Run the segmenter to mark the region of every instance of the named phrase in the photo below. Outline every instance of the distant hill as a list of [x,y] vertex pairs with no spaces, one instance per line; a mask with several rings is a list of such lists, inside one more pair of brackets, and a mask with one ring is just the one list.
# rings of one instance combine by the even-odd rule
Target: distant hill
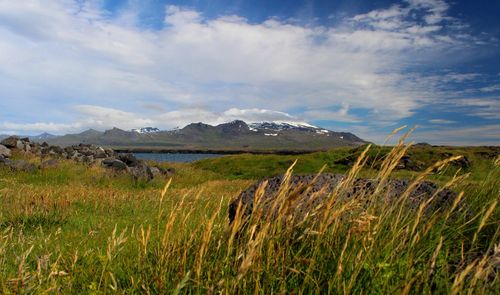
[[45,133],[39,134],[41,135],[32,136],[28,136],[28,138],[32,141],[38,142],[40,141],[44,141],[58,137],[58,136],[44,132]]
[[78,134],[71,134],[49,139],[50,144],[65,146],[81,143],[93,144],[126,149],[163,150],[190,150],[245,151],[283,151],[287,150],[294,151],[302,151],[323,150],[334,147],[343,146],[357,146],[366,142],[352,133],[333,131],[306,124],[296,124],[284,122],[269,122],[248,124],[243,121],[238,120],[214,126],[202,123],[192,123],[181,129],[166,131],[161,131],[156,128],[149,127],[128,131],[117,128],[104,131],[88,130]]

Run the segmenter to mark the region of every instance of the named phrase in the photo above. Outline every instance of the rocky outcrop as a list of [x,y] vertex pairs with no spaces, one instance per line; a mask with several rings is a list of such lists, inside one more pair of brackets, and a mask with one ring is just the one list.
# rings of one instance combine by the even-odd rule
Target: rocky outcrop
[[[325,173],[320,175],[315,179],[315,175],[295,175],[290,178],[291,189],[287,192],[290,196],[286,198],[288,213],[292,215],[294,220],[302,220],[308,214],[324,205],[331,192],[338,186],[339,182],[343,180],[345,176],[340,174],[335,174]],[[255,183],[244,191],[230,203],[229,210],[229,218],[231,222],[234,220],[238,207],[241,201],[243,216],[248,216],[252,213],[254,206],[254,200],[256,192],[263,182],[267,182],[264,193],[259,202],[264,216],[277,215],[276,211],[280,204],[273,208],[276,199],[281,187],[283,180],[283,175],[278,177],[268,178]],[[439,187],[434,183],[425,181],[421,183],[409,193],[408,204],[413,208],[418,208],[420,204],[429,199],[434,193],[438,192],[435,198],[426,208],[426,212],[433,212],[439,208],[444,208],[450,206],[456,197],[456,193],[448,189],[438,191]],[[364,206],[368,205],[369,195],[373,194],[378,184],[377,180],[367,179],[356,179],[348,189],[336,197],[336,202],[345,202],[356,197]],[[386,202],[393,202],[405,192],[410,183],[408,180],[390,180],[383,187],[381,195]]]
[[[58,159],[66,159],[90,165],[99,165],[114,171],[128,173],[135,179],[149,181],[153,179],[155,175],[173,176],[174,170],[157,167],[150,167],[144,161],[137,159],[134,155],[129,153],[125,154],[116,153],[114,150],[93,145],[85,144],[81,144],[70,146],[63,148],[59,146],[52,146],[44,142],[41,144],[34,142],[30,142],[29,138],[21,138],[13,136],[3,140],[0,146],[0,165],[7,166],[16,171],[33,171],[39,169],[48,169],[56,167],[59,165]],[[34,165],[22,160],[14,161],[10,160],[11,153],[11,149],[20,151],[20,152],[33,154],[42,158],[42,160],[48,158],[39,165]]]

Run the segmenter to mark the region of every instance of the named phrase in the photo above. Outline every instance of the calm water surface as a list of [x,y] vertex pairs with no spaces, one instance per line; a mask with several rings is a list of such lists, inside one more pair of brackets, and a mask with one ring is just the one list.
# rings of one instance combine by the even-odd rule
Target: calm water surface
[[202,159],[220,157],[224,155],[220,154],[214,154],[192,153],[133,153],[139,159],[147,160],[151,160],[159,162],[193,162]]

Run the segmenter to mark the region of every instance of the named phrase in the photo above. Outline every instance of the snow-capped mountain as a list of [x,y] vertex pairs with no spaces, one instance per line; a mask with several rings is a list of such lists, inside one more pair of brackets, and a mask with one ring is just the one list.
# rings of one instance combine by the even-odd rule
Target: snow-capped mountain
[[130,131],[142,134],[145,134],[156,133],[160,131],[160,129],[153,127],[145,127],[137,129],[133,129]]
[[257,132],[262,131],[270,132],[271,131],[276,133],[266,133],[269,137],[270,135],[274,136],[281,131],[286,130],[291,130],[304,131],[315,132],[316,134],[329,135],[330,131],[304,122],[256,122],[254,123],[250,123],[249,126],[250,130]]
[[116,128],[102,132],[94,131],[87,131],[80,134],[67,135],[53,139],[50,143],[64,146],[83,142],[106,146],[121,146],[147,148],[183,150],[221,150],[256,151],[260,150],[267,151],[298,151],[306,150],[310,151],[323,150],[340,146],[357,146],[366,142],[351,133],[332,131],[305,123],[289,122],[255,122],[248,124],[240,119],[231,122],[220,124],[215,126],[199,122],[189,124],[182,128],[168,131],[161,131],[157,128],[148,127],[127,131]]

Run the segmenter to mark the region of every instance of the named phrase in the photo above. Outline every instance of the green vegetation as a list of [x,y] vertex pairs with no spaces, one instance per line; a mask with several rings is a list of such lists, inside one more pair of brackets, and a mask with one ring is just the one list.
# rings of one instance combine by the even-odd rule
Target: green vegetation
[[[401,211],[400,203],[386,204],[376,195],[369,196],[374,202],[365,210],[359,210],[360,202],[354,198],[347,205],[333,202],[327,210],[297,227],[290,228],[278,218],[273,222],[262,220],[256,212],[244,226],[239,218],[230,226],[227,217],[227,207],[232,198],[258,178],[283,173],[298,159],[294,171],[298,173],[317,172],[326,164],[326,171],[345,173],[351,168],[343,160],[361,156],[363,149],[342,148],[326,152],[296,156],[256,155],[238,155],[200,161],[192,164],[162,164],[177,169],[172,180],[157,178],[150,183],[134,182],[128,175],[115,175],[99,167],[90,167],[61,160],[59,167],[33,172],[13,172],[0,166],[0,293],[220,293],[379,293],[447,293],[498,294],[500,289],[499,269],[500,259],[500,211],[498,206],[500,170],[497,148],[445,148],[415,147],[407,152],[413,162],[426,167],[417,171],[384,169],[383,162],[398,161],[406,148],[398,145],[391,154],[388,148],[371,148],[364,168],[354,167],[346,187],[355,175],[375,177],[389,173],[391,177],[417,178],[420,174],[464,192],[461,198],[466,206],[458,205],[425,217],[420,211]],[[436,162],[455,155],[465,155],[471,164],[467,167],[451,163],[442,169],[423,171]],[[17,154],[31,161],[40,160]],[[285,184],[283,197],[289,192]]]

